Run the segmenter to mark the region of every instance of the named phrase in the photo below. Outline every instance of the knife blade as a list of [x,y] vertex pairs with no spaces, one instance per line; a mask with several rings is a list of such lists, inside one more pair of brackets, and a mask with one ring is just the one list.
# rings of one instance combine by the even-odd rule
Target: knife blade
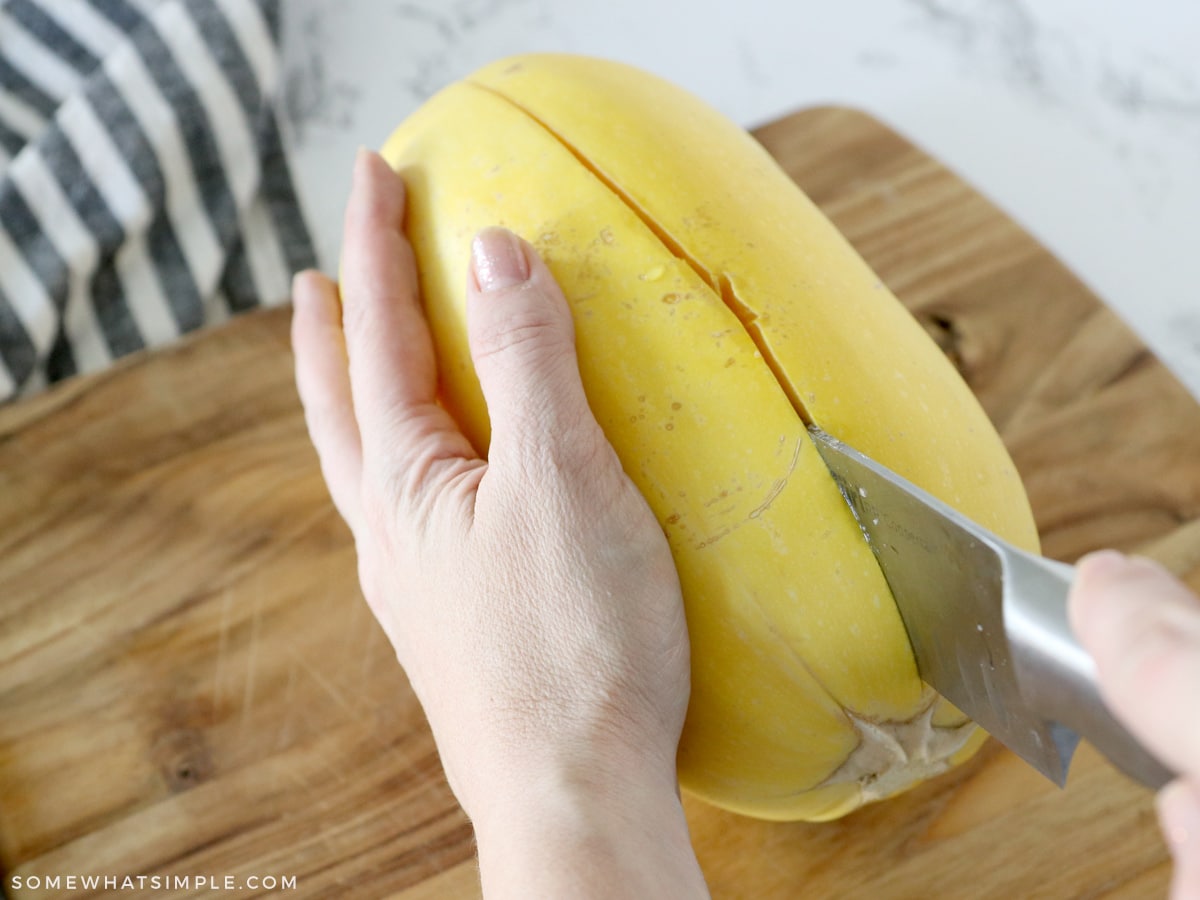
[[1067,619],[1066,600],[1075,569],[1017,548],[887,468],[815,426],[809,426],[814,442],[857,520],[893,594],[912,645],[921,678],[1020,757],[1062,788],[1078,741],[1083,736],[1125,774],[1155,789],[1172,780],[1174,774],[1149,752],[1112,715],[1100,697],[1094,663],[1073,635]]

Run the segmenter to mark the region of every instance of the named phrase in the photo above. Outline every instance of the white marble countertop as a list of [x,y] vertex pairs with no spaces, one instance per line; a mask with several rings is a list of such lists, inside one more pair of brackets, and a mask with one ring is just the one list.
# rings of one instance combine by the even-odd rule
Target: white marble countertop
[[748,128],[814,103],[839,103],[864,109],[924,147],[1008,211],[1091,286],[1200,397],[1200,3],[1184,0],[744,0],[733,3],[664,0],[289,0],[285,5],[284,58],[288,128],[295,148],[295,174],[324,268],[335,269],[352,157],[358,145],[379,146],[393,127],[434,91],[498,57],[531,50],[583,53],[627,61],[683,85]]

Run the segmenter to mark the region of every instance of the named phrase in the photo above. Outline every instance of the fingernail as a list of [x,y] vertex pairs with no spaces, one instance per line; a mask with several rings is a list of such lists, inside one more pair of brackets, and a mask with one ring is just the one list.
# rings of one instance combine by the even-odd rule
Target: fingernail
[[514,234],[503,228],[489,228],[479,233],[472,244],[473,265],[477,282],[482,292],[497,291],[524,283],[530,276],[529,264],[520,241]]
[[1200,797],[1195,786],[1182,779],[1178,779],[1167,786],[1159,794],[1157,800],[1158,813],[1167,844],[1173,855],[1179,856],[1186,847],[1200,846]]
[[366,176],[367,169],[371,152],[365,146],[359,146],[356,151],[352,172],[353,181],[357,182]]
[[1092,592],[1128,567],[1129,561],[1125,555],[1115,550],[1107,549],[1086,554],[1076,562],[1076,590],[1082,589],[1086,592]]
[[329,322],[340,322],[340,311],[336,287],[319,270],[309,269],[295,273],[292,282],[292,297],[294,309],[301,310],[308,316]]
[[1129,562],[1125,555],[1115,550],[1102,550],[1087,554],[1077,562],[1075,581],[1072,586],[1068,603],[1068,616],[1072,627],[1082,639],[1096,632],[1098,620],[1108,621],[1113,615],[1113,606],[1109,601],[1114,592],[1110,590],[1113,579],[1128,568]]
[[360,145],[356,152],[353,173],[353,180],[359,183],[373,179],[379,162],[388,165],[376,151]]
[[[1155,560],[1141,556],[1129,556],[1114,550],[1103,550],[1086,555],[1077,563],[1080,579],[1087,591],[1116,589],[1120,585],[1127,586],[1132,582],[1139,582],[1145,589],[1170,590],[1175,581],[1171,573]],[[1119,590],[1120,595],[1128,597],[1131,602],[1140,599],[1128,590]]]
[[1099,575],[1105,575],[1123,568],[1128,562],[1126,555],[1116,550],[1106,549],[1087,554],[1079,561],[1079,565],[1085,565],[1089,572]]
[[294,273],[292,277],[291,286],[291,293],[293,304],[299,305],[308,303],[314,292],[311,282],[311,270],[302,270]]

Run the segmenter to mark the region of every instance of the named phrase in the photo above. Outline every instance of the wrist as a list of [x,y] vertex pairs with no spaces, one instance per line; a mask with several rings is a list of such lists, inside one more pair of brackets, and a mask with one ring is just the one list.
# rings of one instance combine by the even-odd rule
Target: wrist
[[630,769],[617,778],[593,771],[547,770],[530,782],[514,782],[473,813],[484,896],[661,897],[707,897],[707,891],[691,844],[672,766],[669,773]]

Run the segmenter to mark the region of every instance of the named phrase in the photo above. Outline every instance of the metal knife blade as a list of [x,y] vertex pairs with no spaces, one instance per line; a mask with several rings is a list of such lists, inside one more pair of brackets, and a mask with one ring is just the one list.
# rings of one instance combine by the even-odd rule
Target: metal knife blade
[[1125,774],[1153,788],[1160,787],[1174,776],[1110,715],[1100,697],[1093,662],[1074,637],[1067,620],[1066,599],[1074,568],[1018,549],[893,472],[813,425],[810,434],[862,529],[895,598],[911,642],[922,679],[1009,748],[1061,787],[1080,736],[1084,736]]

